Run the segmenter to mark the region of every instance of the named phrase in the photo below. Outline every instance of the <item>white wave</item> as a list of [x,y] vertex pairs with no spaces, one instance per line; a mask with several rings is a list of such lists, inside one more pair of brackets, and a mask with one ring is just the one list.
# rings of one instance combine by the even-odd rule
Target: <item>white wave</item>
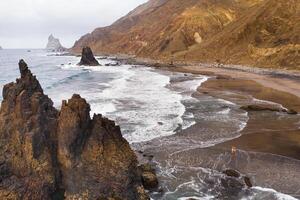
[[[101,113],[110,118],[117,121],[119,124],[122,123],[122,127],[125,138],[132,143],[135,142],[147,141],[155,138],[174,134],[174,130],[181,124],[183,123],[182,117],[185,112],[185,108],[181,101],[183,96],[165,87],[170,82],[170,77],[159,73],[150,71],[150,69],[142,67],[140,68],[132,68],[131,66],[111,67],[100,66],[95,68],[83,66],[84,69],[101,72],[101,74],[114,74],[114,78],[111,82],[103,84],[98,83],[107,87],[101,92],[93,90],[87,91],[85,95],[92,102],[91,105],[92,113]],[[128,134],[125,134],[129,128],[132,131]]]
[[252,190],[254,190],[255,194],[250,197],[246,197],[241,200],[253,200],[258,199],[260,194],[263,193],[268,193],[272,195],[273,197],[273,199],[278,200],[297,200],[297,199],[289,195],[278,192],[276,190],[268,188],[258,187],[253,187]]
[[85,68],[82,66],[80,66],[76,64],[63,64],[65,65],[61,65],[60,68],[66,70],[81,70]]
[[185,91],[195,92],[198,88],[198,87],[202,85],[202,83],[206,82],[207,81],[209,77],[205,76],[200,76],[196,77],[191,80],[183,81],[184,82],[179,82],[175,84],[174,85],[178,87],[183,89]]
[[260,103],[272,105],[277,106],[283,110],[289,110],[281,104],[275,102],[264,100],[262,100],[254,98],[252,100],[255,102]]
[[188,197],[182,197],[177,199],[180,200],[188,200],[192,199],[197,200],[210,200],[216,198],[213,196],[209,196],[201,197],[192,196]]
[[[195,99],[192,95],[202,83],[209,79],[205,76],[185,75],[181,73],[159,73],[151,68],[141,67],[133,67],[129,65],[115,66],[103,66],[95,67],[70,64],[61,66],[62,69],[69,70],[87,70],[91,73],[99,73],[104,77],[109,77],[109,79],[102,82],[98,82],[86,90],[78,92],[89,101],[91,105],[92,115],[95,113],[100,113],[116,121],[121,126],[124,137],[131,143],[148,141],[158,137],[173,135],[178,128],[185,129],[190,127],[195,124],[195,116],[191,113],[187,111],[183,103],[184,102],[191,104],[199,102],[199,99]],[[230,108],[218,113],[221,121],[230,119],[231,123],[236,123],[238,127],[239,132],[246,126],[245,120],[230,118],[231,112]],[[218,139],[201,144],[204,146],[210,146],[220,142]],[[220,99],[219,101],[231,107],[234,103]],[[170,83],[171,77],[175,80]],[[207,119],[211,116],[205,116]]]
[[231,109],[229,108],[227,108],[223,110],[218,112],[218,114],[227,115],[230,113]]
[[229,105],[237,105],[235,103],[222,99],[217,99],[221,102]]
[[[92,117],[95,112],[95,114],[97,113],[101,113],[103,115],[107,115],[107,113],[109,113],[117,111],[117,110],[116,106],[112,103],[110,102],[106,102],[108,103],[100,103],[102,104],[92,103],[91,106],[92,113],[91,111],[91,115]],[[101,110],[101,112],[98,112],[96,111]]]

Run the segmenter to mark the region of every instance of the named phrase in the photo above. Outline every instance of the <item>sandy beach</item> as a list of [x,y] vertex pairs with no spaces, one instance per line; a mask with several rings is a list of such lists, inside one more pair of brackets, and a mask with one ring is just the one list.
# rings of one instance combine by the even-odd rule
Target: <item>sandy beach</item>
[[[260,187],[273,188],[280,192],[300,198],[299,178],[300,161],[300,115],[290,114],[283,112],[267,111],[263,110],[261,111],[248,111],[248,115],[249,119],[245,128],[241,131],[239,136],[211,146],[205,147],[201,146],[201,139],[211,136],[203,136],[202,130],[205,125],[200,121],[191,127],[172,136],[154,140],[138,146],[147,154],[154,156],[155,162],[162,163],[168,163],[163,167],[172,166],[176,168],[189,168],[190,174],[185,175],[196,176],[192,173],[202,174],[205,177],[209,175],[202,171],[191,172],[196,168],[201,168],[219,171],[229,168],[233,168],[251,177],[255,185]],[[181,66],[177,67],[166,67],[167,70],[206,75],[212,77],[200,86],[197,93],[193,94],[195,98],[203,96],[210,96],[232,102],[241,107],[246,105],[257,104],[265,106],[272,106],[281,108],[292,109],[298,112],[300,111],[300,80],[297,73],[284,72],[284,76],[279,72],[270,71],[267,73],[260,69],[254,70],[252,72],[238,68],[233,69],[229,69],[217,67],[193,66]],[[237,156],[233,158],[231,152],[232,147],[237,147]],[[224,198],[231,198],[229,194],[225,194]],[[162,182],[167,181],[163,175]]]
[[[257,69],[250,72],[244,69],[238,68],[205,67],[203,66],[185,66],[183,67],[178,67],[178,71],[195,73],[207,75],[216,77],[210,79],[199,87],[198,92],[203,93],[230,101],[242,106],[250,103],[248,97],[249,96],[253,97],[259,100],[263,100],[277,103],[288,109],[292,109],[300,113],[300,77],[298,72],[283,72],[287,75],[283,77],[276,76],[277,71],[266,75],[262,69]],[[271,112],[255,112],[249,112],[249,120],[246,127],[241,133],[242,137],[217,145],[221,147],[231,148],[233,145],[242,150],[264,152],[300,159],[300,137],[300,119],[299,115],[295,116],[281,114],[280,116]]]
[[267,87],[292,94],[296,96],[300,97],[300,72],[296,71],[287,71],[271,70],[267,70],[259,68],[254,68],[237,66],[213,65],[191,65],[189,66],[184,66],[176,67],[176,70],[184,72],[188,72],[200,74],[230,76],[231,78],[249,80],[255,81],[265,87]]

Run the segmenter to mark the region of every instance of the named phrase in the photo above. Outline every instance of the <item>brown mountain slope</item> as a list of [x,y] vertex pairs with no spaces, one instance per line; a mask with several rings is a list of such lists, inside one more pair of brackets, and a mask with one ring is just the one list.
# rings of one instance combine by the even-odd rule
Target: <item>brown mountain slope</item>
[[96,53],[120,53],[133,54],[142,57],[147,57],[159,59],[174,59],[188,61],[213,62],[219,60],[224,63],[241,64],[269,67],[268,66],[292,69],[300,69],[300,0],[183,0],[151,0],[147,3],[140,6],[127,15],[116,22],[112,26],[97,29],[90,34],[85,35],[78,41],[74,44],[73,51],[79,52],[82,47],[87,45],[92,47]]

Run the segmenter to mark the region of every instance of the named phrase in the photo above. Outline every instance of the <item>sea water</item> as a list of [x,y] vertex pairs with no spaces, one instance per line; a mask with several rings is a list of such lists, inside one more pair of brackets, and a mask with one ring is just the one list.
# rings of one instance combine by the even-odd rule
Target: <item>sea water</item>
[[[103,65],[98,67],[82,66],[78,66],[79,57],[69,56],[56,56],[42,50],[2,50],[0,53],[0,68],[2,72],[0,76],[0,83],[1,89],[5,83],[13,81],[19,76],[18,67],[18,62],[21,58],[25,60],[33,73],[37,76],[46,94],[53,100],[55,107],[60,108],[62,100],[69,99],[74,93],[79,94],[89,102],[91,106],[91,116],[95,113],[99,113],[117,122],[121,127],[123,136],[131,143],[146,141],[156,138],[174,134],[175,130],[187,128],[195,123],[192,114],[187,112],[183,102],[196,100],[191,95],[194,93],[198,86],[208,78],[204,76],[195,76],[191,74],[164,72],[141,66],[126,65],[118,66],[103,66],[114,61],[110,59],[102,59],[98,61]],[[171,83],[174,82],[174,88]]]

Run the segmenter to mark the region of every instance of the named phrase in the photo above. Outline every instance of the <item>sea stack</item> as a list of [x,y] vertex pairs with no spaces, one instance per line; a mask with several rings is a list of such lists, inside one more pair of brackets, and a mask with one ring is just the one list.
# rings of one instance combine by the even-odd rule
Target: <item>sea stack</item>
[[1,45],[0,48],[1,51],[3,49]]
[[61,52],[66,51],[66,48],[62,46],[59,40],[60,39],[55,38],[52,34],[48,37],[48,42],[46,48],[46,50],[54,52]]
[[138,171],[136,156],[125,139],[121,135],[120,128],[112,121],[99,115],[90,116],[90,105],[79,95],[74,95],[68,101],[64,101],[60,111],[54,108],[52,100],[45,94],[37,78],[33,76],[26,63],[21,59],[19,66],[21,76],[16,82],[5,85],[3,89],[3,99],[0,112],[0,199],[120,199],[129,200],[133,199],[142,200],[149,199],[142,185],[142,181]]
[[82,50],[82,54],[81,61],[77,64],[79,65],[94,66],[98,66],[100,65],[98,61],[96,60],[90,47],[84,47]]

